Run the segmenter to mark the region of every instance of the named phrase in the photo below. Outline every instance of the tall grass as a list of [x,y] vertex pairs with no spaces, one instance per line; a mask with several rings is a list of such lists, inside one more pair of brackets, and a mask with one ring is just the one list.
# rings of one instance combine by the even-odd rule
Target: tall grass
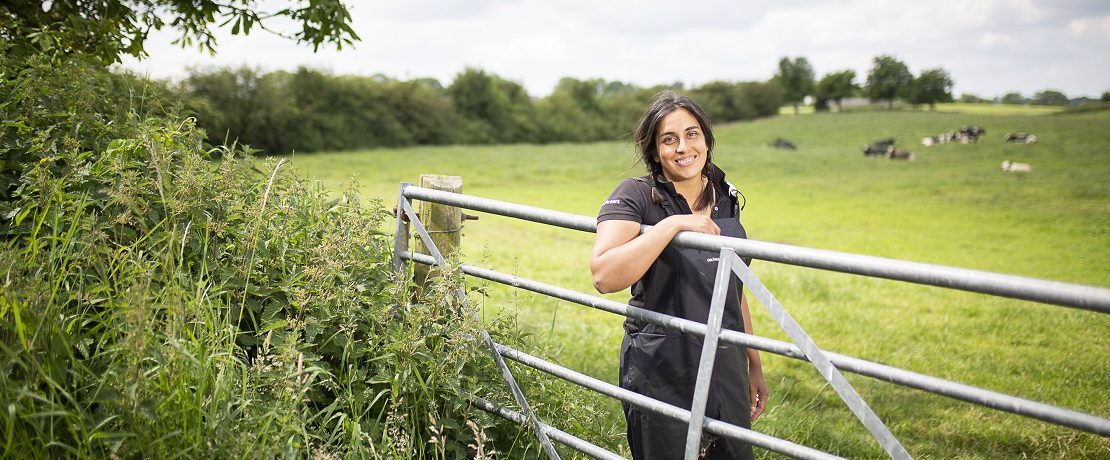
[[[963,267],[1110,287],[1110,247],[1105,244],[1110,212],[1107,113],[998,116],[920,111],[875,111],[783,117],[717,127],[716,159],[749,198],[743,221],[753,239]],[[752,268],[823,348],[1110,418],[1108,316],[1079,310],[799,268],[757,261]],[[591,216],[620,179],[641,173],[626,143],[389,149],[296,157],[294,162],[329,185],[357,176],[365,196],[393,197],[400,181],[414,181],[420,173],[461,174],[465,193]],[[945,458],[1094,458],[1110,455],[1107,439],[851,375],[847,377],[915,456]],[[510,311],[529,335],[526,346],[581,372],[615,383],[622,318],[549,298],[474,282],[490,293],[482,302],[486,312]],[[773,399],[769,411],[755,429],[850,457],[877,458],[884,454],[810,366],[801,362],[764,354]],[[592,293],[587,264],[592,235],[485,215],[464,228],[463,258],[470,263]],[[594,405],[594,421],[555,411],[540,411],[552,424],[593,427],[575,433],[616,450],[623,449],[623,423],[617,403],[581,391],[577,397]],[[919,138],[971,124],[986,127],[988,135],[975,144],[921,147]],[[918,153],[913,163],[863,158],[859,146],[883,137],[897,137],[898,145]],[[757,303],[753,305],[755,328],[761,335],[788,340]],[[1003,132],[1034,132],[1042,141],[1031,145],[1003,144]],[[1033,174],[1017,175],[1000,172],[998,163],[1007,159],[1033,164]],[[761,148],[778,136],[798,143],[797,152]],[[625,302],[627,292],[608,296]]]
[[[1,95],[9,118],[2,135],[5,156],[17,147],[28,160],[7,176],[0,267],[0,457],[9,458],[468,458],[495,453],[510,458],[532,458],[538,453],[525,430],[470,408],[472,394],[507,405],[511,401],[486,351],[479,346],[477,328],[487,327],[498,341],[516,346],[521,338],[507,317],[482,324],[474,320],[474,307],[444,295],[458,285],[460,273],[446,268],[428,288],[434,295],[411,298],[411,286],[398,280],[389,267],[388,236],[379,231],[387,215],[379,202],[360,199],[355,183],[331,195],[318,183],[303,179],[286,160],[255,161],[232,146],[206,152],[192,120],[167,117],[143,118],[131,107],[116,114],[82,112],[80,101],[108,98],[101,85],[82,85],[54,92],[66,78],[96,82],[108,77],[92,67],[67,66],[9,73]],[[95,136],[81,137],[82,129],[95,129]],[[572,399],[549,407],[573,407]],[[35,86],[44,91],[12,91]]]

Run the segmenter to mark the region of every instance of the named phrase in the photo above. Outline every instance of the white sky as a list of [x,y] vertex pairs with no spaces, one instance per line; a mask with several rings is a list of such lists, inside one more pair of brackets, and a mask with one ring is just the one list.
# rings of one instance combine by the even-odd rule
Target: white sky
[[434,77],[446,86],[466,66],[477,67],[523,84],[533,97],[547,96],[562,76],[625,81],[643,86],[680,81],[690,87],[714,80],[738,81],[765,80],[775,74],[780,57],[805,56],[813,66],[818,78],[829,72],[853,69],[861,85],[875,55],[892,54],[907,64],[916,75],[923,69],[944,67],[955,81],[954,96],[967,91],[988,98],[1016,90],[1027,96],[1045,89],[1059,89],[1070,97],[1097,96],[1110,89],[1110,0],[931,0],[903,1],[861,0],[700,1],[620,0],[482,0],[464,1],[428,0],[390,1],[348,1],[360,42],[339,52],[329,47],[313,55],[311,48],[255,30],[248,37],[220,33],[216,56],[170,44],[176,35],[164,31],[151,37],[146,45],[151,56],[142,61],[126,58],[123,66],[155,78],[182,78],[190,67],[246,65],[268,71],[306,66],[342,74],[381,74],[400,79]]

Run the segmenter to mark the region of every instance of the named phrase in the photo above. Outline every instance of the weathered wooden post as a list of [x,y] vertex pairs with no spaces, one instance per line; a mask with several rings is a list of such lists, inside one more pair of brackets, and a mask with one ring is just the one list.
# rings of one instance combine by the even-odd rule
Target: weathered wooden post
[[[421,201],[417,214],[425,227],[434,243],[446,260],[451,261],[457,261],[460,248],[463,215],[460,208],[440,204]],[[462,181],[461,176],[427,175],[421,175],[420,180],[421,187],[450,192],[461,193]],[[414,264],[414,280],[418,286],[425,286],[429,273],[433,268],[423,264]],[[427,254],[432,253],[418,237],[416,244],[416,252]]]

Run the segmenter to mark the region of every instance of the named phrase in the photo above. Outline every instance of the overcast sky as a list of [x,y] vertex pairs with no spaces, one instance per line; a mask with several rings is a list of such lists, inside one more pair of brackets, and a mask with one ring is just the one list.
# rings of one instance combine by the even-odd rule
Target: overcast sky
[[151,37],[146,46],[151,56],[142,61],[126,58],[123,66],[155,78],[181,78],[189,67],[246,65],[268,71],[306,66],[343,74],[381,74],[400,79],[434,77],[447,86],[464,67],[476,67],[520,83],[535,97],[547,96],[561,77],[602,78],[646,86],[680,81],[692,87],[713,80],[742,81],[769,79],[776,71],[780,57],[805,56],[818,75],[852,68],[862,85],[874,55],[891,54],[906,63],[915,75],[923,69],[943,67],[955,81],[954,96],[966,92],[989,98],[1015,90],[1027,96],[1045,89],[1059,89],[1070,97],[1085,95],[1096,97],[1110,89],[1110,0],[923,0],[911,1],[852,0],[838,1],[790,0],[758,2],[742,0],[617,1],[595,0],[484,0],[462,1],[433,0],[349,1],[355,29],[362,39],[351,49],[318,51],[257,30],[245,37],[221,33],[215,56],[170,44],[175,36],[164,31]]

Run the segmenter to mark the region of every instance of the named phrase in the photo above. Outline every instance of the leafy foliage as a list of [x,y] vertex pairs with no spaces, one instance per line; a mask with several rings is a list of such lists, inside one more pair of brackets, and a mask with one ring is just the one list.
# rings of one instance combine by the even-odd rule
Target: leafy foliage
[[[233,146],[205,152],[202,133],[191,122],[168,115],[143,119],[125,106],[84,107],[77,102],[107,100],[105,92],[131,89],[112,86],[120,79],[94,66],[76,64],[57,67],[45,61],[11,74],[4,87],[7,114],[2,144],[24,156],[23,168],[4,171],[17,184],[4,200],[0,304],[0,394],[3,456],[70,457],[337,457],[455,458],[468,456],[477,446],[521,458],[532,448],[518,426],[495,422],[468,406],[472,393],[502,403],[510,401],[486,352],[476,342],[480,325],[473,309],[443,294],[413,300],[391,274],[387,238],[378,230],[387,216],[379,203],[362,203],[354,186],[337,198],[328,197],[318,183],[304,181],[283,161],[257,162]],[[446,270],[429,289],[442,294],[458,286],[460,274]],[[494,322],[491,331],[501,342],[513,345],[519,338],[504,334],[506,323]]]
[[942,68],[923,70],[920,75],[913,81],[911,100],[912,104],[928,104],[932,110],[935,108],[935,104],[939,102],[952,102],[953,98],[951,92],[953,81],[947,72]]
[[1066,105],[1070,102],[1065,94],[1057,90],[1046,89],[1035,94],[1031,102],[1037,105]]
[[[131,113],[162,114],[168,110],[169,90],[154,83],[142,82],[130,75],[95,71],[96,65],[85,60],[75,59],[56,64],[43,57],[33,57],[26,60],[6,55],[0,55],[0,167],[0,217],[12,213],[10,205],[20,183],[20,177],[32,167],[48,168],[52,174],[61,174],[72,166],[72,159],[103,151],[112,137],[132,136],[136,133],[134,124],[125,123]],[[5,223],[0,223],[0,236],[4,233]]]
[[119,61],[122,55],[145,57],[145,41],[151,31],[171,28],[181,33],[176,42],[186,47],[195,44],[201,49],[214,52],[217,40],[210,26],[217,24],[221,27],[230,25],[232,35],[248,34],[255,28],[281,34],[266,27],[277,18],[290,20],[302,28],[288,37],[300,43],[311,44],[316,50],[322,44],[349,45],[359,38],[350,25],[351,17],[341,0],[313,0],[268,11],[258,8],[255,2],[247,0],[83,0],[53,1],[17,0],[0,7],[0,41],[7,44],[5,52],[21,59],[42,54],[59,63],[64,56],[83,55],[94,57],[105,65]]
[[797,115],[799,105],[807,95],[813,94],[815,74],[811,65],[805,57],[797,57],[792,60],[787,57],[782,57],[778,63],[779,70],[774,79],[782,86],[784,94],[784,101],[792,103]]
[[886,55],[880,55],[873,58],[873,65],[868,74],[864,91],[872,101],[881,100],[887,100],[889,109],[893,107],[893,99],[897,97],[908,97],[913,81],[913,77],[904,63],[892,56]]
[[[381,76],[338,76],[304,68],[291,73],[282,71],[263,74],[250,68],[195,71],[178,89],[179,97],[208,134],[208,142],[217,146],[231,139],[271,154],[417,145],[577,142],[621,139],[635,125],[647,101],[664,86],[645,88],[613,80],[562,78],[550,96],[537,100],[531,98],[521,85],[478,69],[466,69],[445,89],[434,78],[400,81]],[[687,92],[710,109],[715,121],[737,121],[776,114],[783,94],[778,84],[753,82],[713,82]]]
[[821,101],[835,101],[839,109],[843,110],[841,103],[842,99],[850,96],[856,92],[859,88],[854,82],[856,75],[854,70],[845,70],[844,71],[827,74],[817,84],[815,92],[815,96],[819,106]]

